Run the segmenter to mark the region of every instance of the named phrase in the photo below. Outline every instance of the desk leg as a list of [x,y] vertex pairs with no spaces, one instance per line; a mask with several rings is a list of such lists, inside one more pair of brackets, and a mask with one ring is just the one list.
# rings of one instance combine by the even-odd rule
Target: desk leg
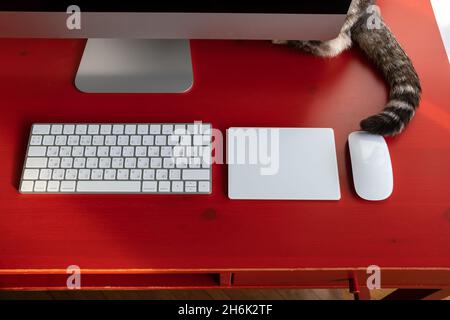
[[349,282],[349,291],[354,295],[354,299],[357,300],[371,300],[371,295],[370,291],[365,285],[361,286],[360,287],[358,279],[355,274],[354,274],[350,277]]

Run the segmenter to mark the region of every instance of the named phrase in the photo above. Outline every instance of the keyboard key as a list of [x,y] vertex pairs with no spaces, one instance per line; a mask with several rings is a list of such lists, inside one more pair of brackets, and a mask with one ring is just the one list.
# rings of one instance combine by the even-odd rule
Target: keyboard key
[[76,168],[80,169],[81,168],[85,168],[86,162],[86,158],[75,158],[74,160],[73,167]]
[[198,170],[190,169],[185,169],[187,170],[183,170],[182,174],[183,180],[209,180],[210,178],[210,170],[206,170],[202,169]]
[[60,185],[60,191],[63,192],[75,192],[76,182],[74,181],[62,181]]
[[176,168],[183,169],[184,169],[188,167],[188,159],[186,158],[176,158]]
[[144,146],[150,146],[154,145],[154,136],[148,136],[148,135],[143,137],[143,142],[142,142]]
[[86,167],[91,169],[98,168],[98,158],[88,158],[86,162]]
[[90,180],[91,172],[91,170],[89,169],[81,169],[83,170],[79,170],[79,174],[78,179],[81,180]]
[[130,135],[135,135],[136,133],[136,125],[126,125],[125,128],[125,134]]
[[135,146],[140,146],[142,143],[142,137],[140,136],[131,136],[130,141],[130,145]]
[[67,136],[56,136],[55,141],[55,145],[60,146],[65,146],[67,143]]
[[112,168],[113,168],[117,169],[125,167],[124,166],[124,159],[122,158],[113,158],[112,163]]
[[99,164],[99,168],[106,169],[110,168],[111,166],[112,161],[111,158],[101,158]]
[[35,135],[31,137],[30,141],[30,145],[32,146],[36,146],[41,145],[42,141],[42,136]]
[[44,136],[43,139],[42,144],[45,146],[50,146],[54,145],[55,137],[53,136]]
[[80,137],[79,136],[75,136],[73,135],[68,137],[67,144],[70,146],[75,146],[79,145],[80,139]]
[[122,147],[111,147],[110,152],[110,156],[115,157],[121,157],[122,155]]
[[147,135],[149,131],[149,126],[147,125],[138,125],[137,132],[140,135]]
[[100,134],[105,135],[110,135],[112,132],[112,125],[101,125],[100,130]]
[[146,182],[143,182],[142,185],[142,191],[145,192],[157,192],[157,182],[155,181],[150,181]]
[[208,181],[200,181],[198,184],[198,190],[199,192],[210,193],[211,191],[210,182]]
[[104,178],[106,180],[115,180],[116,178],[116,170],[114,169],[107,169],[106,171],[105,169]]
[[179,146],[177,146],[173,148],[173,156],[178,158],[179,157],[184,157],[186,156],[186,152],[184,151],[186,151],[185,147]]
[[178,169],[174,169],[169,171],[169,179],[172,180],[181,180],[181,170]]
[[99,169],[94,169],[93,171],[92,169],[91,175],[91,179],[94,180],[103,180],[103,170]]
[[168,170],[162,169],[156,171],[156,179],[159,180],[168,180]]
[[194,137],[193,135],[193,145],[198,146],[204,145],[203,144],[203,136],[199,135],[195,135]]
[[85,151],[85,147],[77,146],[78,147],[73,147],[72,150],[72,156],[77,157],[82,157],[84,155]]
[[132,169],[132,168],[136,168],[137,164],[137,159],[135,158],[126,158],[125,161],[125,168]]
[[95,147],[86,147],[85,152],[85,156],[88,157],[95,157],[97,154],[97,148]]
[[123,136],[123,135],[118,137],[118,142],[116,143],[120,146],[125,146],[129,145],[129,136]]
[[166,135],[170,135],[173,134],[174,130],[174,126],[172,125],[163,125],[162,128],[162,134]]
[[180,136],[174,135],[172,135],[168,137],[168,145],[170,146],[174,146],[178,145],[180,140]]
[[63,169],[57,169],[53,170],[53,172],[52,179],[55,180],[64,180],[65,174],[65,170]]
[[159,157],[160,153],[160,148],[158,147],[149,147],[148,149],[148,153],[149,157]]
[[155,169],[162,168],[162,159],[160,158],[152,158],[151,160],[150,167],[153,168],[157,168]]
[[70,170],[66,170],[66,175],[65,179],[68,180],[76,180],[78,176],[78,170],[74,169],[68,169]]
[[37,180],[39,177],[39,170],[37,169],[26,169],[24,170],[23,179],[28,180]]
[[72,148],[70,147],[61,147],[60,149],[59,156],[62,157],[70,157],[72,154]]
[[51,168],[59,168],[60,166],[60,160],[61,162],[60,158],[49,158],[48,161],[48,167]]
[[48,147],[47,150],[47,156],[50,157],[55,157],[59,155],[59,147]]
[[100,157],[108,157],[109,155],[109,147],[107,147],[101,146],[103,147],[98,147],[97,151],[97,155]]
[[156,136],[155,141],[155,145],[159,146],[163,146],[167,144],[166,143],[167,139],[166,136]]
[[79,181],[76,190],[79,192],[102,193],[137,193],[141,191],[141,182],[137,181]]
[[197,192],[197,182],[193,181],[189,181],[185,182],[185,191],[188,193],[193,193]]
[[154,135],[158,135],[161,134],[161,125],[150,125],[150,134]]
[[105,140],[104,136],[94,136],[92,142],[93,145],[96,146],[100,146],[104,145],[104,138]]
[[138,163],[137,167],[142,169],[149,168],[149,164],[150,162],[149,158],[138,158]]
[[28,158],[26,164],[25,168],[46,168],[47,166],[47,158]]
[[28,152],[28,156],[33,157],[42,157],[46,155],[47,147],[42,147],[32,146],[34,147],[29,147]]
[[60,182],[58,181],[49,181],[47,184],[47,192],[59,192],[59,190]]
[[99,125],[89,125],[88,128],[88,134],[91,135],[98,135],[99,133],[100,128]]
[[36,181],[34,185],[34,192],[46,192],[47,188],[47,182],[45,181]]
[[22,181],[21,186],[21,192],[32,192],[34,187],[34,181],[24,181],[26,180]]
[[172,184],[172,192],[175,192],[180,193],[184,192],[184,182],[180,181],[173,181]]
[[161,181],[159,182],[158,191],[161,192],[165,192],[163,193],[170,192],[171,192],[171,183],[167,181]]
[[174,130],[174,134],[179,135],[187,134],[186,133],[186,125],[182,124],[176,124]]
[[141,180],[142,178],[142,170],[138,169],[135,169],[130,171],[130,180]]
[[189,158],[189,168],[198,169],[196,168],[201,168],[201,164],[202,164],[201,158]]
[[116,145],[117,141],[117,136],[106,136],[105,141],[105,145],[108,146],[112,146]]
[[184,146],[188,146],[192,145],[192,136],[188,135],[183,135],[182,137],[181,135],[180,145]]
[[146,180],[155,180],[155,170],[153,169],[146,169],[148,170],[144,170],[143,179]]
[[173,148],[171,147],[161,147],[161,156],[164,157],[172,157],[173,155]]
[[164,168],[171,169],[175,167],[175,159],[173,158],[164,158],[163,162],[163,166]]
[[116,135],[122,135],[124,132],[124,125],[114,125],[113,128],[113,134]]
[[49,180],[53,177],[52,176],[53,171],[50,169],[42,169],[40,170],[39,179],[42,180]]
[[135,155],[138,157],[146,157],[147,155],[147,148],[145,147],[136,147],[135,150]]
[[85,136],[81,136],[80,141],[80,145],[83,146],[88,146],[92,144],[92,136],[84,135]]
[[79,135],[86,135],[87,133],[87,125],[77,125],[75,131],[76,134]]
[[118,169],[117,175],[117,179],[120,180],[128,180],[129,178],[129,170],[127,169],[120,169],[119,171]]
[[50,125],[34,125],[33,127],[32,134],[39,135],[45,135],[50,133]]
[[59,135],[63,134],[63,125],[53,125],[51,129],[51,134],[54,135]]
[[66,135],[71,135],[75,134],[75,125],[64,125],[63,134]]
[[72,168],[73,164],[73,158],[62,158],[61,161],[61,168],[66,168],[64,169],[71,168]]
[[124,147],[122,153],[123,156],[126,157],[133,157],[134,155],[134,147]]

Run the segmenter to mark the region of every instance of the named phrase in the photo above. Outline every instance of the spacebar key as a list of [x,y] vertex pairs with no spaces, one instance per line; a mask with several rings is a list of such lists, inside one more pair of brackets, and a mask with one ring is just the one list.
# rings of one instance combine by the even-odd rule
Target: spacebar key
[[141,191],[141,181],[78,181],[77,186],[77,192],[100,193],[131,193],[136,192],[136,193]]

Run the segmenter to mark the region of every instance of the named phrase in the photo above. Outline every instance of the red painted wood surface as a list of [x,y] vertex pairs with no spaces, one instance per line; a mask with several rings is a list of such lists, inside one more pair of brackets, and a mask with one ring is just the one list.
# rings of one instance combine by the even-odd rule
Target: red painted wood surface
[[[177,95],[82,94],[73,87],[73,80],[85,44],[84,40],[0,40],[0,271],[30,269],[64,269],[71,264],[90,269],[145,269],[149,270],[186,269],[244,269],[357,268],[375,264],[383,267],[406,268],[450,268],[450,68],[429,1],[379,0],[385,19],[413,60],[422,79],[424,94],[420,110],[408,130],[400,136],[389,141],[395,174],[395,192],[389,200],[377,204],[360,200],[354,192],[346,143],[348,133],[357,130],[360,119],[380,111],[387,99],[387,89],[381,77],[356,49],[332,60],[324,60],[265,42],[237,41],[192,41],[192,52],[195,65],[195,85],[189,93]],[[227,197],[227,166],[217,165],[213,168],[214,193],[210,196],[96,195],[20,195],[17,190],[30,126],[35,122],[186,122],[196,120],[208,121],[223,131],[232,126],[331,127],[335,129],[342,196],[339,202],[230,201]]]

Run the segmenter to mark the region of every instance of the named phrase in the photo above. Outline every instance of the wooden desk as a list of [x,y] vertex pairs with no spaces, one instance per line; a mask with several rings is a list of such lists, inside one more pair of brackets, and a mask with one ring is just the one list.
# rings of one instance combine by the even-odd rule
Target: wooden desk
[[[423,82],[424,95],[420,110],[409,129],[400,137],[389,140],[395,174],[395,193],[387,202],[373,203],[360,200],[354,193],[346,143],[348,133],[357,130],[361,119],[380,110],[387,100],[387,90],[383,81],[374,69],[356,49],[332,60],[324,60],[265,42],[235,41],[192,41],[192,52],[195,65],[195,85],[189,93],[177,95],[82,94],[73,87],[73,80],[85,43],[81,40],[0,40],[0,86],[1,90],[0,145],[0,287],[23,289],[65,288],[67,266],[78,265],[83,269],[82,285],[84,289],[109,287],[130,288],[293,287],[334,287],[365,286],[367,265],[382,266],[382,286],[398,288],[449,288],[450,282],[450,68],[429,1],[379,0],[385,18],[414,61]],[[214,191],[211,196],[93,195],[20,195],[17,191],[30,125],[35,122],[186,122],[196,120],[208,121],[223,131],[232,126],[264,126],[331,127],[335,129],[342,194],[340,202],[260,202],[230,201],[227,197],[227,167],[218,165],[213,167]]]

